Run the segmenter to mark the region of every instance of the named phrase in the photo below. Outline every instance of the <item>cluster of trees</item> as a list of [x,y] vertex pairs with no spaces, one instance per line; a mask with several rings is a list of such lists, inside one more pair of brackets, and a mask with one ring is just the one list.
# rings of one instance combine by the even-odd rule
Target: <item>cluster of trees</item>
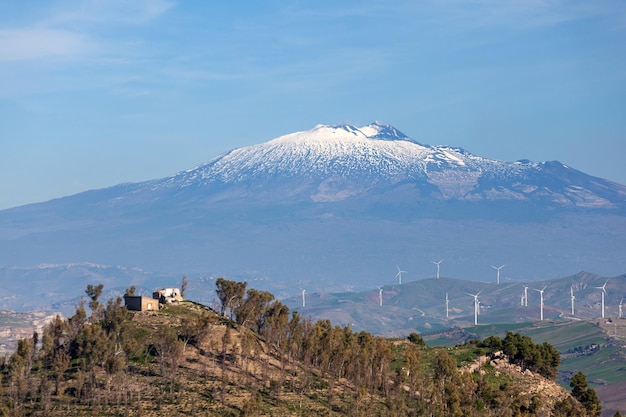
[[[296,312],[290,313],[289,309],[268,292],[254,289],[246,289],[247,284],[219,278],[216,282],[216,292],[220,301],[220,313],[231,318],[235,323],[260,335],[271,349],[280,355],[282,369],[291,368],[297,362],[305,365],[298,386],[301,392],[307,391],[311,386],[316,371],[328,376],[328,389],[331,403],[337,380],[345,378],[358,385],[362,393],[377,391],[387,392],[392,371],[389,366],[394,358],[388,341],[365,332],[353,332],[350,327],[332,326],[329,320],[321,320],[314,323]],[[411,361],[416,365],[418,354],[416,348],[406,349],[412,352]],[[254,347],[250,344],[244,344],[244,357]],[[285,381],[279,380],[276,384],[281,385]]]
[[[508,391],[506,385],[495,388],[480,376],[459,372],[456,358],[440,350],[431,360],[431,373],[425,372],[422,351],[425,347],[424,339],[417,333],[409,334],[408,343],[401,344],[401,349],[394,348],[390,341],[364,332],[355,332],[349,327],[332,326],[329,320],[319,320],[314,323],[294,312],[289,320],[289,310],[270,293],[246,288],[247,284],[219,278],[216,283],[221,315],[227,315],[238,324],[258,332],[288,362],[296,360],[328,377],[329,403],[333,398],[333,387],[341,378],[351,381],[363,399],[376,392],[390,399],[390,403],[408,413],[442,415],[472,415],[472,411],[477,413],[498,410],[502,413],[504,409],[524,411],[531,415],[539,409],[539,404],[528,407],[513,400],[515,392]],[[502,351],[511,363],[519,365],[524,370],[528,369],[552,380],[557,376],[560,353],[550,343],[534,344],[530,337],[510,332],[502,339],[494,335],[476,345],[494,351]],[[562,401],[555,406],[554,415],[573,416],[586,414],[584,409],[572,401]],[[596,412],[588,408],[590,416]],[[303,379],[309,381],[311,374]]]
[[[296,312],[292,312],[270,293],[246,288],[246,283],[235,282],[221,278],[216,281],[216,290],[220,303],[220,314],[228,317],[240,326],[259,334],[280,359],[281,370],[292,370],[280,373],[273,386],[280,387],[286,384],[302,395],[306,395],[322,386],[326,391],[329,408],[339,407],[335,400],[339,392],[345,391],[345,385],[339,390],[338,385],[348,382],[356,394],[350,411],[355,415],[372,415],[372,406],[380,402],[380,398],[386,398],[387,407],[394,411],[389,415],[421,415],[438,409],[443,415],[462,415],[463,407],[472,408],[476,395],[471,377],[458,371],[456,360],[446,354],[440,355],[436,370],[437,388],[431,384],[432,378],[423,371],[422,350],[425,346],[423,339],[415,333],[397,347],[387,339],[374,336],[365,331],[355,332],[349,327],[333,326],[329,320],[312,321]],[[253,346],[244,343],[242,357],[247,357]],[[299,367],[300,371],[295,376],[292,371]],[[320,377],[325,381],[319,385]]]
[[[132,314],[123,306],[121,297],[100,303],[103,285],[89,285],[86,291],[90,316],[82,303],[67,321],[58,317],[39,335],[20,340],[16,352],[1,364],[0,416],[49,415],[54,399],[70,397],[80,404],[92,404],[96,390],[109,390],[129,375],[158,374],[172,393],[180,384],[180,367],[190,346],[195,348],[196,360],[212,364],[214,373],[205,375],[206,390],[219,392],[223,415],[228,408],[227,393],[233,389],[233,368],[240,369],[240,385],[253,394],[240,413],[256,415],[261,391],[278,401],[287,392],[299,396],[301,408],[303,399],[315,399],[322,395],[329,415],[452,416],[534,416],[546,411],[539,398],[521,398],[512,381],[488,374],[462,371],[453,350],[428,348],[419,334],[413,333],[405,340],[389,340],[347,327],[333,326],[329,320],[313,321],[290,310],[269,292],[248,288],[246,283],[219,278],[216,282],[216,293],[220,302],[218,316],[201,307],[199,315],[182,314],[155,331],[156,337],[144,337],[147,331],[130,321]],[[476,351],[487,349],[504,352],[512,362],[553,379],[560,360],[558,353],[550,344],[535,344],[527,337],[509,332],[503,340],[493,336],[475,344]],[[601,406],[582,374],[572,378],[572,398],[551,405],[548,411],[555,416],[597,416]],[[191,389],[179,391],[191,395]],[[131,286],[126,295],[135,293]]]
[[[86,293],[89,298],[88,305],[92,315],[88,316],[83,302],[78,306],[74,315],[66,320],[58,316],[44,329],[41,338],[36,331],[31,338],[20,340],[16,351],[3,366],[5,372],[3,378],[8,388],[4,394],[3,408],[0,407],[0,414],[21,415],[25,404],[36,400],[44,412],[50,408],[50,395],[59,395],[60,385],[65,380],[68,370],[73,367],[73,373],[77,382],[75,394],[77,398],[86,397],[96,383],[96,370],[104,370],[110,377],[126,367],[127,353],[137,348],[134,341],[124,329],[128,313],[127,309],[122,305],[122,298],[110,299],[104,305],[100,301],[104,285],[88,285]],[[31,378],[36,372],[39,378]]]
[[[586,376],[580,371],[571,378],[570,386],[572,389],[572,396],[578,400],[585,408],[590,416],[600,416],[602,407],[595,391],[595,390],[589,387]],[[618,411],[615,415],[615,417],[622,416]]]
[[502,351],[508,358],[511,363],[518,365],[524,370],[528,369],[550,379],[554,379],[558,373],[558,367],[561,361],[560,354],[555,347],[546,342],[539,344],[535,344],[530,337],[519,334],[520,333],[507,332],[505,338],[501,339],[496,336],[490,336],[480,343],[478,346],[488,348],[493,352],[498,351]]

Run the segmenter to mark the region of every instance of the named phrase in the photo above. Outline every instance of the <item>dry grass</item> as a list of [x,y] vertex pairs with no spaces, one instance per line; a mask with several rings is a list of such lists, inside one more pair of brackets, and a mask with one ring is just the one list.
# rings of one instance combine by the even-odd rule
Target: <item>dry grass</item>
[[[349,407],[355,400],[352,396],[356,390],[345,380],[337,381],[333,388],[333,406],[328,406],[328,383],[315,371],[306,368],[300,363],[270,352],[265,343],[252,331],[238,327],[211,312],[211,320],[203,340],[198,346],[187,344],[177,366],[163,373],[158,357],[149,357],[145,361],[131,361],[124,371],[116,375],[109,375],[101,371],[96,374],[97,386],[78,399],[75,395],[79,388],[76,369],[62,384],[60,395],[50,395],[47,410],[36,411],[31,415],[62,416],[71,415],[170,416],[252,415],[257,416],[346,415]],[[158,312],[138,313],[133,316],[132,323],[143,331],[142,337],[148,344],[160,337],[158,331],[165,326],[174,328],[181,325],[183,317],[193,317],[207,311],[189,303],[185,306],[176,306]]]

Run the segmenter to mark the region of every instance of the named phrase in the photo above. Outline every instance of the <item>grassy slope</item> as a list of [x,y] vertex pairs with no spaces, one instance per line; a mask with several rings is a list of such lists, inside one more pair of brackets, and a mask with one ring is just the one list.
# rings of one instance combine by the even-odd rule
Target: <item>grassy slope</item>
[[[231,328],[227,343],[224,337],[229,327],[226,320],[212,314],[208,337],[199,347],[187,345],[182,359],[173,373],[159,367],[159,357],[145,347],[157,344],[163,327],[178,328],[185,319],[192,319],[207,310],[202,306],[186,302],[180,305],[173,305],[157,312],[135,314],[127,324],[142,358],[129,363],[127,371],[120,374],[108,375],[101,372],[96,376],[98,383],[86,396],[86,401],[76,401],[72,393],[77,391],[77,379],[81,371],[75,366],[61,384],[60,394],[48,393],[49,409],[39,408],[40,415],[56,416],[65,415],[126,415],[131,416],[188,415],[280,415],[284,416],[317,415],[335,416],[348,415],[389,415],[391,404],[378,393],[369,394],[362,398],[353,385],[344,380],[334,381],[334,394],[329,398],[329,380],[314,369],[306,386],[302,386],[304,376],[308,371],[298,362],[282,364],[279,357],[271,352],[258,336],[246,329]],[[476,359],[476,350],[468,346],[454,349],[430,348],[422,351],[420,367],[429,375],[436,352],[442,349],[456,358],[459,365],[467,365]],[[536,386],[521,375],[507,378],[507,384],[517,384],[519,397],[529,401],[534,394],[521,394],[524,387]],[[393,342],[395,352],[401,352],[408,342],[404,339]],[[491,370],[489,378],[497,387],[502,383],[495,370]],[[284,365],[287,372],[280,371]]]
[[562,362],[559,368],[560,372],[559,381],[564,387],[569,388],[569,380],[574,373],[581,371],[587,375],[590,385],[598,390],[601,400],[609,404],[604,415],[613,415],[616,410],[626,411],[626,398],[615,391],[622,391],[626,383],[626,320],[615,320],[611,323],[604,323],[597,320],[590,321],[574,321],[562,322],[546,321],[542,322],[484,325],[448,332],[424,336],[430,346],[452,346],[462,343],[472,337],[483,339],[491,335],[505,336],[507,331],[519,332],[532,338],[535,343],[547,342],[555,346],[563,356]]

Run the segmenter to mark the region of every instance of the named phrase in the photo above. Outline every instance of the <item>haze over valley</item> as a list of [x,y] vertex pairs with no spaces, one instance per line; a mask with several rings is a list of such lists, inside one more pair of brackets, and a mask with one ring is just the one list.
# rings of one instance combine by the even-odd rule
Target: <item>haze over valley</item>
[[626,186],[590,176],[558,162],[497,161],[451,146],[433,146],[419,143],[392,126],[374,123],[366,126],[320,125],[249,147],[234,149],[203,164],[168,177],[137,183],[127,183],[44,202],[0,211],[0,273],[8,284],[1,291],[6,308],[19,310],[44,308],[75,301],[81,294],[86,282],[104,282],[109,289],[138,285],[149,289],[187,275],[201,293],[211,294],[212,279],[222,276],[250,282],[283,298],[293,296],[305,289],[311,293],[358,291],[394,284],[397,265],[403,266],[406,282],[437,276],[481,282],[494,282],[494,265],[504,265],[498,278],[503,284],[551,280],[586,271],[608,278],[620,275],[626,268],[623,250],[626,246]]
[[461,415],[611,417],[626,413],[626,304],[626,82],[626,3],[617,0],[436,2],[349,0],[338,2],[201,2],[173,0],[49,0],[42,2],[0,2],[0,416],[64,415],[375,416]]

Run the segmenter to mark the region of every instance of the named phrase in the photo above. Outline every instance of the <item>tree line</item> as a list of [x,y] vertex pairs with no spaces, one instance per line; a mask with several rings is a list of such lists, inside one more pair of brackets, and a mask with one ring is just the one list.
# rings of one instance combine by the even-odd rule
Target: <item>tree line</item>
[[[329,388],[331,400],[333,383],[342,378],[348,379],[363,392],[379,392],[389,397],[394,387],[404,386],[413,394],[413,408],[422,412],[429,411],[426,403],[441,405],[441,415],[466,415],[467,411],[477,407],[483,411],[488,407],[500,408],[501,404],[493,400],[485,404],[481,390],[488,390],[488,384],[481,384],[474,375],[470,378],[459,372],[456,361],[444,352],[439,352],[432,361],[432,380],[423,373],[422,349],[426,346],[423,340],[417,333],[411,333],[399,356],[387,339],[373,336],[366,332],[353,332],[350,327],[332,326],[329,320],[319,320],[315,323],[309,322],[294,311],[289,321],[289,310],[269,292],[247,289],[246,282],[237,282],[219,278],[216,283],[221,315],[227,314],[240,325],[248,327],[263,335],[270,344],[289,359],[294,358],[320,370],[329,377]],[[494,336],[474,343],[481,348],[488,348],[491,354],[500,350],[511,364],[519,365],[522,370],[530,370],[552,380],[556,378],[561,359],[558,350],[547,342],[535,345],[530,337],[508,331],[504,339]],[[572,378],[573,396],[582,406],[566,401],[557,404],[554,415],[581,415],[598,416],[602,410],[594,390],[588,386],[579,373]],[[394,361],[403,365],[393,368],[388,365]]]
[[[68,320],[57,317],[39,334],[20,340],[14,354],[0,363],[2,382],[0,389],[0,416],[49,415],[62,399],[86,406],[97,401],[96,392],[104,392],[106,404],[118,385],[132,375],[151,374],[146,370],[154,368],[170,393],[189,394],[191,390],[181,390],[181,369],[191,346],[197,359],[213,370],[205,375],[204,384],[218,397],[222,415],[228,415],[228,392],[233,389],[233,368],[240,369],[240,384],[251,393],[249,402],[236,410],[243,415],[259,415],[259,398],[270,397],[277,401],[289,392],[302,400],[320,398],[330,415],[447,416],[534,416],[546,411],[538,396],[530,400],[520,397],[511,381],[488,374],[463,372],[459,366],[462,360],[452,351],[427,347],[419,334],[413,332],[406,340],[391,340],[332,324],[328,319],[315,321],[289,309],[269,292],[246,287],[247,283],[218,278],[215,283],[219,306],[216,316],[203,307],[197,315],[181,315],[169,324],[158,327],[154,337],[146,337],[147,330],[133,323],[134,314],[124,308],[122,296],[101,303],[103,285],[88,285],[86,290],[89,312],[82,301]],[[486,351],[502,351],[510,362],[553,379],[561,359],[555,348],[547,343],[535,344],[528,337],[509,332],[504,339],[493,336],[464,348],[477,357]],[[548,412],[555,416],[598,416],[600,411],[599,400],[582,375],[572,378],[572,397],[553,404]],[[272,369],[269,360],[273,358],[278,369]],[[238,339],[236,350],[233,338],[236,333]],[[128,295],[135,294],[132,287],[127,290]]]

